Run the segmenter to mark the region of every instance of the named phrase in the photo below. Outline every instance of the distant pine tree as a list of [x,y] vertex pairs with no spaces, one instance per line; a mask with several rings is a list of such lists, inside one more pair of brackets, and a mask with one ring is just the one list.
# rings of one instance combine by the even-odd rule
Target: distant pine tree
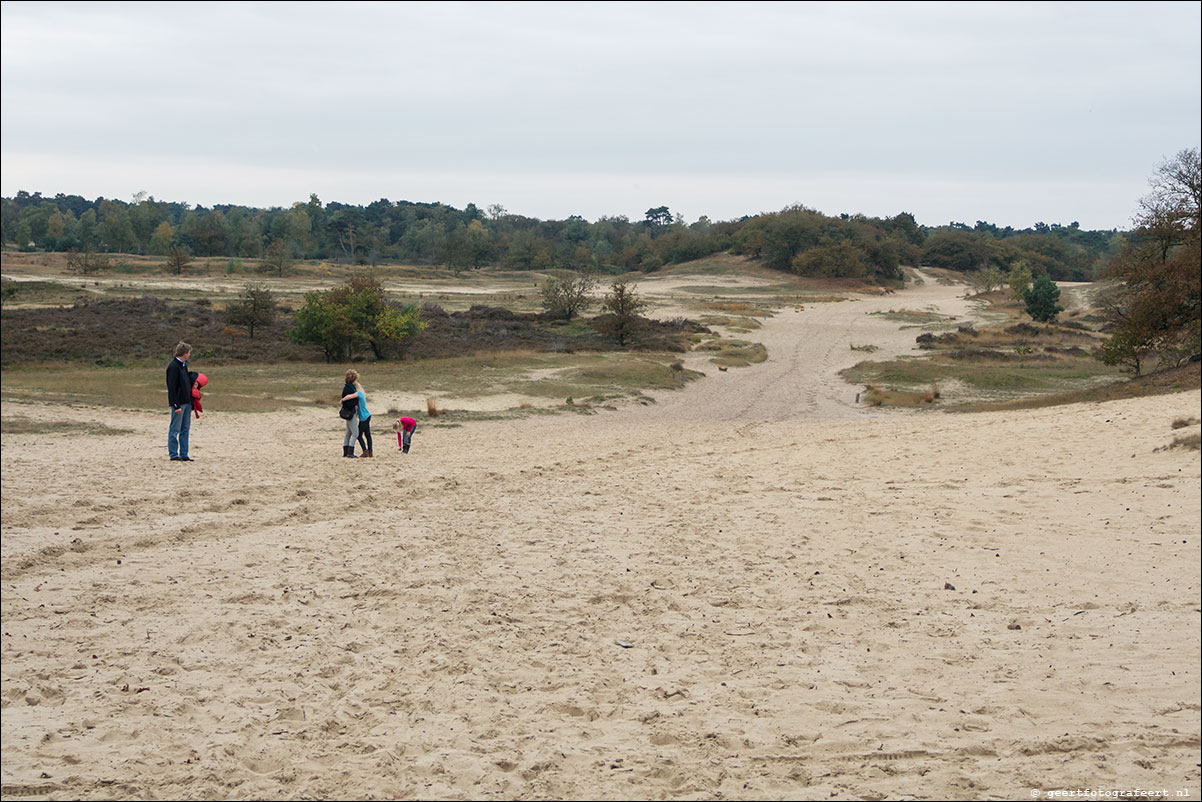
[[1054,322],[1060,312],[1065,310],[1062,306],[1056,305],[1060,295],[1060,290],[1048,276],[1040,276],[1024,294],[1026,311],[1035,321],[1045,323]]

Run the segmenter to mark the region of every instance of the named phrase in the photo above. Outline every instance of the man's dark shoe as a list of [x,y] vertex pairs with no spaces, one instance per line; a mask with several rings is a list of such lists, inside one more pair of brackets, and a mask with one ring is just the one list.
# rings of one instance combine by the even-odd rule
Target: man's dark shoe
[[190,457],[184,456],[179,458],[180,461],[193,461]]

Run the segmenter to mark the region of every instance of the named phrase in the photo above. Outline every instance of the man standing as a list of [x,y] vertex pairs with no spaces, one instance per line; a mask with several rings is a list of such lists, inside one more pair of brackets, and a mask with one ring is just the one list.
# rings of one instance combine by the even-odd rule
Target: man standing
[[171,419],[169,428],[168,445],[170,461],[192,461],[188,455],[188,450],[192,397],[192,388],[189,379],[187,364],[192,349],[190,345],[182,341],[177,344],[174,357],[166,368],[166,379],[169,403],[171,408]]

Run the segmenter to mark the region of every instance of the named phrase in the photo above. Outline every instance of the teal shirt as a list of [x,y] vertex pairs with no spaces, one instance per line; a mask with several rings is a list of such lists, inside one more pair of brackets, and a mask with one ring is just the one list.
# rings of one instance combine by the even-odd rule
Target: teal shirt
[[359,403],[358,402],[359,417],[360,421],[364,421],[370,418],[371,414],[367,408],[365,395],[362,391],[358,391]]

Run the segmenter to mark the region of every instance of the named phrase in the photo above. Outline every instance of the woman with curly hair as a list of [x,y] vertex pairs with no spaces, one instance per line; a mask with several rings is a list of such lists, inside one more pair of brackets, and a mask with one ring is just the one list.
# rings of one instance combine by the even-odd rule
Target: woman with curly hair
[[341,401],[340,416],[346,421],[346,431],[344,439],[343,456],[352,458],[356,456],[354,452],[355,444],[359,434],[359,399],[357,386],[359,375],[354,369],[348,369],[345,375],[345,381],[340,400]]

